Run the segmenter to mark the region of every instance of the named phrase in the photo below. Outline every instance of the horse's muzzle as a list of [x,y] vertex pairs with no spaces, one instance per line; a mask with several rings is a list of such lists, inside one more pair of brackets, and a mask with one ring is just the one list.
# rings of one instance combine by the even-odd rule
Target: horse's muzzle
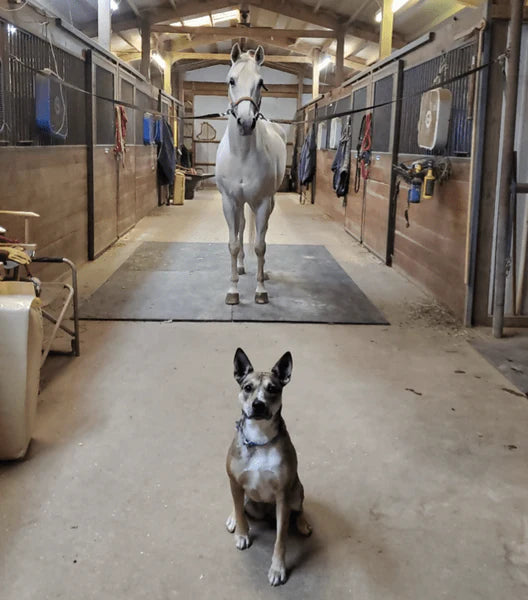
[[244,119],[238,116],[237,122],[239,129],[240,134],[244,136],[251,135],[255,128],[257,120],[256,117],[249,119]]

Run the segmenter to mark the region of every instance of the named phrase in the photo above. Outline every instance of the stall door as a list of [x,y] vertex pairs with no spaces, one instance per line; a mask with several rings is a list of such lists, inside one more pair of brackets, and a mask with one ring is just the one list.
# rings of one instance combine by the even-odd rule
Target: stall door
[[397,91],[398,66],[394,65],[374,77],[371,88],[372,106],[383,105],[372,110],[372,143],[370,173],[365,188],[362,233],[362,243],[385,262],[389,260],[388,253],[391,203],[391,192],[395,115],[397,106],[395,102],[388,104],[383,104],[396,100]]
[[91,97],[91,114],[89,153],[89,258],[95,258],[111,245],[118,238],[118,215],[117,204],[118,182],[117,160],[113,151],[115,131],[114,124],[114,103],[103,98],[115,99],[116,67],[102,58],[90,53],[87,67],[90,76],[92,93],[97,95]]
[[[135,112],[132,108],[124,107],[127,119],[126,128],[126,152],[117,159],[117,183],[118,187],[117,194],[117,235],[122,237],[136,222],[136,196],[135,173]],[[119,74],[119,100],[129,104],[135,105],[135,91],[134,80],[121,70]]]
[[[358,138],[360,134],[361,123],[365,112],[355,112],[352,116],[351,139],[351,167],[349,191],[347,198],[345,213],[345,229],[359,241],[362,241],[362,227],[364,203],[364,197],[365,187],[362,181],[358,191],[355,191],[354,186]],[[352,92],[352,109],[355,111],[360,110],[366,107],[368,98],[369,86],[364,83]]]

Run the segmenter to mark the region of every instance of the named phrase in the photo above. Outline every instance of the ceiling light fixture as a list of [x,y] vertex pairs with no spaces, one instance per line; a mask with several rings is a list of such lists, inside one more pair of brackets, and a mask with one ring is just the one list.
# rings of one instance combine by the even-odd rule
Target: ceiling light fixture
[[[410,0],[393,0],[392,7],[392,12],[395,13],[406,5]],[[382,11],[380,10],[376,13],[375,17],[375,21],[379,23],[381,23],[382,17]]]
[[110,0],[110,8],[112,12],[118,10],[119,6],[119,2],[116,0]]

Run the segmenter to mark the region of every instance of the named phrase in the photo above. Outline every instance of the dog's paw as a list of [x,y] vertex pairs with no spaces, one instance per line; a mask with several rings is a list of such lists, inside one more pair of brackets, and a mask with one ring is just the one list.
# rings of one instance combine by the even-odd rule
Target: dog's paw
[[277,586],[285,583],[287,578],[286,572],[286,568],[284,563],[278,563],[274,564],[273,561],[268,573],[268,580],[272,586]]
[[236,547],[240,550],[248,549],[251,544],[250,538],[249,535],[241,535],[237,534],[236,536],[235,534],[235,541]]
[[302,513],[297,518],[296,523],[296,527],[299,534],[307,537],[311,535],[312,531],[312,527],[311,526],[306,519]]
[[235,514],[230,514],[225,523],[227,531],[230,533],[234,533],[236,526],[236,519],[234,515]]

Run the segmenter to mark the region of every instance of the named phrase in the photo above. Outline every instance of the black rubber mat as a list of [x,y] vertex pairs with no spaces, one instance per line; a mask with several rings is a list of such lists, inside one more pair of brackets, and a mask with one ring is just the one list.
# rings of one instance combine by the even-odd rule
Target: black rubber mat
[[81,307],[81,318],[97,320],[186,321],[228,321],[295,322],[355,324],[388,324],[384,317],[333,258],[323,245],[267,245],[266,268],[271,278],[266,283],[270,302],[266,305],[257,305],[254,301],[256,282],[256,259],[253,252],[247,252],[246,261],[247,274],[239,277],[240,305],[228,306],[224,302],[230,279],[230,255],[226,244],[144,242],[124,263]]
[[498,370],[523,393],[528,396],[528,332],[519,332],[514,335],[498,339],[493,338],[473,340],[472,344],[475,349],[491,364]]

